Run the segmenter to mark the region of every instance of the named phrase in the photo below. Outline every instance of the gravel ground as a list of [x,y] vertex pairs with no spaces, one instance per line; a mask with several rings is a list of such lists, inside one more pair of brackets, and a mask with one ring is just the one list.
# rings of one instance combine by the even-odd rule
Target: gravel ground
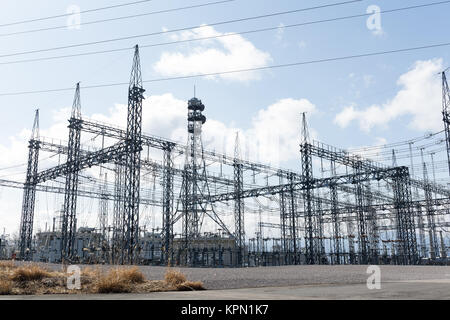
[[[198,281],[202,281],[207,289],[230,289],[243,288],[287,286],[321,284],[357,284],[366,283],[369,274],[366,273],[367,266],[310,266],[302,265],[300,266],[288,266],[245,268],[176,268],[183,272],[189,280]],[[413,280],[450,279],[450,267],[440,266],[380,266],[381,270],[381,278],[382,282],[391,282]],[[164,274],[167,268],[154,266],[140,266],[141,270],[149,280],[160,280],[164,278]],[[61,265],[48,264],[49,268],[60,269]],[[107,269],[110,266],[100,266]]]

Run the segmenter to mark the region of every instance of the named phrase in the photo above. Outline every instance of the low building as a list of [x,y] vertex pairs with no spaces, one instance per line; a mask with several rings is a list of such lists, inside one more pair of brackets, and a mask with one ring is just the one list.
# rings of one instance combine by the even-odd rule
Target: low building
[[[99,263],[106,262],[107,250],[106,242],[101,233],[96,232],[94,228],[79,228],[75,236],[74,249],[74,260],[81,263]],[[33,261],[46,262],[54,263],[61,262],[61,231],[47,231],[43,232],[37,233],[35,239],[35,250],[33,250]]]
[[139,259],[141,264],[159,264],[161,261],[161,257],[162,239],[160,233],[150,232],[146,232],[143,237],[141,237],[139,241],[140,245]]
[[189,243],[187,246],[185,238],[174,238],[171,256],[172,262],[178,265],[214,267],[236,266],[239,254],[234,237],[221,236],[217,234],[208,233],[193,239],[189,239]]

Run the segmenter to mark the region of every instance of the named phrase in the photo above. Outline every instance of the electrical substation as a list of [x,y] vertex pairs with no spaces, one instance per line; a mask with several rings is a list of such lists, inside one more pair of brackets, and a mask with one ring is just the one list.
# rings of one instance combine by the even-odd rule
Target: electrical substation
[[[82,115],[80,85],[76,87],[72,110],[69,121],[67,142],[41,137],[39,130],[39,111],[36,112],[29,149],[26,179],[24,183],[0,180],[1,187],[23,188],[22,212],[17,214],[20,229],[17,258],[30,261],[65,263],[139,264],[202,267],[243,267],[312,264],[342,265],[347,264],[396,264],[401,265],[448,264],[450,213],[450,187],[434,177],[437,166],[424,160],[427,155],[433,156],[436,142],[443,145],[445,171],[450,169],[450,93],[444,71],[442,75],[444,131],[394,145],[388,151],[392,163],[378,162],[370,158],[370,151],[354,153],[310,139],[306,115],[299,114],[298,171],[284,169],[246,159],[242,154],[238,135],[235,140],[234,153],[229,155],[204,148],[202,140],[202,127],[207,121],[207,107],[196,97],[189,100],[186,109],[187,143],[181,143],[143,133],[142,118],[144,94],[138,46],[136,45],[128,91],[128,107],[126,129],[88,119]],[[45,230],[34,231],[36,193],[45,193],[62,198],[61,208],[54,215]],[[85,226],[78,220],[83,199],[96,202],[97,225]],[[60,159],[56,165],[41,170],[39,162],[43,155],[56,155]],[[8,255],[4,246],[6,239],[0,237],[0,257]],[[81,141],[102,140],[101,147],[88,146]],[[152,223],[145,223],[143,210],[150,212]],[[421,156],[421,163],[413,164],[413,154]],[[99,176],[92,175],[93,168],[99,169]],[[398,165],[400,158],[411,164]]]

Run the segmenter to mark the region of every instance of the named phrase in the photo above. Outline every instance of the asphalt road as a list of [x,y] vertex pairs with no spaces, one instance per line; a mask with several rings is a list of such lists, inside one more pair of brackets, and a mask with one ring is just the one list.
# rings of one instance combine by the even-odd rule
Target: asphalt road
[[200,291],[190,292],[168,292],[144,294],[120,294],[70,295],[23,296],[9,296],[1,297],[0,299],[13,300],[104,300],[198,300],[300,300],[381,300],[385,299],[394,300],[422,300],[426,299],[437,300],[446,300],[450,299],[450,280],[426,280],[422,281],[389,282],[381,284],[381,289],[368,290],[366,285],[360,284],[334,285],[312,285],[277,287],[234,289]]

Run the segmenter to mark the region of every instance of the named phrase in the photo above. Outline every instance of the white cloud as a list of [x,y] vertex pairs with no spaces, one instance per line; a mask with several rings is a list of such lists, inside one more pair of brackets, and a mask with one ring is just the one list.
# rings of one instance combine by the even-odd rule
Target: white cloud
[[402,117],[407,116],[411,119],[409,124],[411,128],[421,131],[431,130],[433,131],[440,130],[442,126],[441,121],[441,82],[437,75],[443,68],[443,63],[442,59],[433,59],[425,61],[417,61],[414,65],[411,70],[401,76],[397,82],[401,88],[394,98],[380,105],[376,104],[370,106],[364,109],[358,109],[355,104],[345,107],[335,118],[335,123],[344,128],[354,121],[358,122],[361,129],[368,132],[375,126],[387,126],[390,122]]
[[[262,67],[267,66],[272,59],[269,53],[259,50],[250,41],[239,35],[234,35],[230,36],[222,37],[202,41],[199,45],[189,48],[186,53],[180,52],[163,52],[159,60],[154,66],[154,70],[160,74],[166,76],[185,76],[220,72],[232,70],[247,69]],[[174,40],[185,40],[189,39],[210,37],[224,35],[224,33],[217,32],[213,27],[205,25],[203,27],[170,36]],[[261,76],[260,72],[247,72],[226,74],[210,77],[215,79],[218,77],[225,79],[234,81],[247,82],[251,80],[258,80]]]

